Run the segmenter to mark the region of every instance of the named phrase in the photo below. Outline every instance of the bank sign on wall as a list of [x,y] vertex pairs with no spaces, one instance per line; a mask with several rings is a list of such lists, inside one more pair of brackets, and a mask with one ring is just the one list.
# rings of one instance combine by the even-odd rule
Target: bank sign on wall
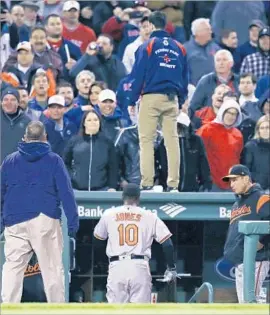
[[[159,207],[153,208],[142,207],[147,211],[151,211],[159,216],[162,220],[221,220],[219,219],[226,220],[230,219],[231,210],[223,206],[219,207],[201,207],[201,209],[198,209],[191,206],[185,206],[181,204],[175,203],[167,203]],[[80,219],[96,219],[100,218],[106,209],[109,209],[110,207],[105,208],[104,206],[100,205],[93,206],[85,205],[78,205],[78,211]]]

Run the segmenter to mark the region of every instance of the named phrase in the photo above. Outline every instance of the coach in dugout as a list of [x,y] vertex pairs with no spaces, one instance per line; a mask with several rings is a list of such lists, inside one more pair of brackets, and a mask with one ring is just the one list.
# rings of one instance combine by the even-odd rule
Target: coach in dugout
[[79,227],[77,208],[73,191],[68,173],[61,158],[50,150],[50,146],[47,142],[45,128],[41,122],[35,121],[28,124],[23,141],[18,146],[18,151],[7,156],[1,166],[1,216],[3,220],[5,241],[5,261],[2,274],[2,302],[7,303],[21,303],[24,273],[29,261],[35,251],[40,267],[46,296],[49,303],[65,303],[64,276],[64,270],[62,260],[63,242],[60,222],[61,212],[61,201],[67,217],[69,236],[74,237]]
[[[269,210],[270,204],[270,196],[264,193],[259,184],[252,183],[250,170],[246,166],[239,164],[231,167],[227,176],[223,177],[223,181],[230,183],[230,187],[237,197],[236,201],[232,207],[230,223],[224,248],[224,257],[228,260],[235,264],[235,274],[237,295],[239,303],[251,302],[249,301],[244,301],[243,263],[244,247],[244,235],[238,231],[238,223],[241,221],[251,221],[270,220],[270,214]],[[254,289],[257,302],[260,297],[260,292],[264,281],[269,271],[269,255],[270,235],[261,235],[257,246],[257,250],[255,270],[255,287]]]
[[164,13],[157,11],[149,15],[149,22],[152,28],[150,39],[139,47],[135,55],[135,63],[129,78],[132,83],[132,88],[131,99],[129,109],[131,113],[135,110],[135,105],[141,95],[142,95],[140,104],[138,126],[140,145],[141,186],[142,190],[151,190],[154,183],[154,141],[158,124],[160,123],[164,136],[164,141],[167,152],[168,167],[167,190],[172,192],[177,191],[179,180],[180,154],[177,130],[177,118],[179,111],[187,96],[188,76],[188,69],[185,48],[179,43],[171,38],[169,34],[164,30],[166,25],[166,17]]

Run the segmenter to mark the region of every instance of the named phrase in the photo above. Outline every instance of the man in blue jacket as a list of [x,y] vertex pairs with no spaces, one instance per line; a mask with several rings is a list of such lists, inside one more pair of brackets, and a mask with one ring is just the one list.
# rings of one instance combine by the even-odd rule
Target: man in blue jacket
[[47,142],[45,128],[41,122],[30,122],[26,129],[24,141],[18,144],[18,151],[7,156],[1,167],[1,217],[3,221],[5,241],[5,255],[6,261],[3,267],[2,280],[2,299],[4,303],[20,303],[22,294],[24,273],[34,251],[37,256],[42,274],[45,291],[48,303],[61,303],[65,302],[64,273],[62,259],[63,243],[60,220],[61,216],[61,202],[67,218],[69,236],[74,237],[79,227],[77,208],[69,176],[62,160],[59,156],[51,151],[50,146]]
[[168,191],[178,191],[177,189],[179,182],[180,153],[177,131],[177,118],[179,110],[187,97],[188,75],[188,68],[185,48],[179,43],[171,38],[169,34],[164,31],[166,24],[166,17],[164,13],[156,11],[150,15],[149,20],[153,30],[149,40],[140,46],[136,52],[135,57],[135,63],[132,71],[129,77],[131,82],[133,82],[129,110],[133,111],[140,96],[142,94],[140,105],[138,125],[140,144],[140,153],[141,173],[142,177],[141,184],[143,190],[152,190],[154,179],[154,142],[157,126],[160,121],[163,130],[166,149],[168,157],[168,180],[167,178]]

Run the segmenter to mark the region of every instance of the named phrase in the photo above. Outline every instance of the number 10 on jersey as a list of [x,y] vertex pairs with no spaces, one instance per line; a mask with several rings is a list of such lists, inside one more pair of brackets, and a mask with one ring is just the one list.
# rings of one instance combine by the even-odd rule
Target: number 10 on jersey
[[118,227],[119,239],[119,244],[120,246],[124,246],[125,244],[129,246],[133,246],[137,245],[138,241],[138,226],[135,224],[128,224],[125,228],[124,224],[120,224]]

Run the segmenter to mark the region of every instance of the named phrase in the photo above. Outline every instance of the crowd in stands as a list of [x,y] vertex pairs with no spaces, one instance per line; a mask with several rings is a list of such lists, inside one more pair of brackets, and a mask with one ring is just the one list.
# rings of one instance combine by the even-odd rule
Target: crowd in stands
[[[228,173],[232,165],[242,163],[250,169],[253,180],[259,183],[265,191],[270,191],[270,54],[269,1],[66,1],[62,0],[26,1],[1,0],[1,163],[8,154],[17,150],[18,143],[22,140],[27,125],[30,121],[38,120],[44,123],[51,149],[62,157],[72,180],[73,188],[77,190],[106,191],[121,190],[128,182],[140,184],[140,152],[137,122],[140,100],[136,106],[136,110],[129,112],[130,98],[133,82],[129,79],[134,63],[137,48],[150,38],[152,30],[148,17],[155,9],[164,12],[167,17],[166,32],[176,40],[182,43],[186,51],[189,68],[189,95],[181,109],[177,120],[181,159],[179,191],[183,192],[212,191],[216,192],[229,191],[229,186],[220,179]],[[166,189],[167,169],[167,155],[162,133],[158,127],[155,139],[155,183]]]

